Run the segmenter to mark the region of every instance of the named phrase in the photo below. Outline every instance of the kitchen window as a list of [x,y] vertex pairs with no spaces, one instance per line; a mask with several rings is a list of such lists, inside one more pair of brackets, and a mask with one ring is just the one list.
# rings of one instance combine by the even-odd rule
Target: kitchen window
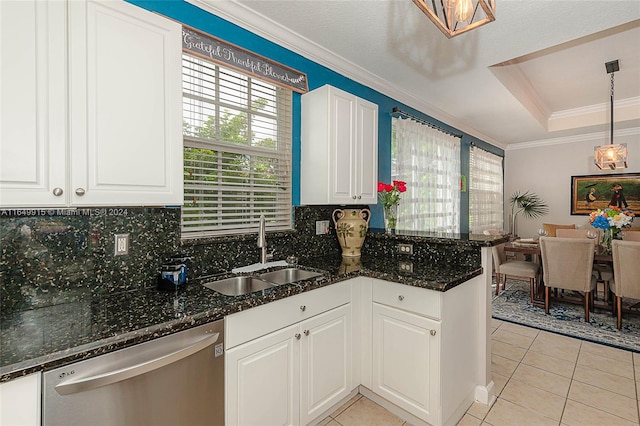
[[470,232],[475,233],[481,233],[486,230],[503,230],[503,158],[472,145],[470,152],[470,180],[469,184],[470,210]]
[[291,185],[292,91],[197,57],[183,53],[183,129],[184,151],[184,205],[182,209],[182,237],[187,238],[254,232],[258,227],[260,215],[265,214],[267,230],[284,230],[292,228],[291,207]]
[[426,124],[414,120],[392,117],[393,130],[392,145],[392,179],[406,181],[407,191],[402,195],[398,210],[398,229],[403,230],[423,231],[443,233],[459,233],[460,227],[460,138]]

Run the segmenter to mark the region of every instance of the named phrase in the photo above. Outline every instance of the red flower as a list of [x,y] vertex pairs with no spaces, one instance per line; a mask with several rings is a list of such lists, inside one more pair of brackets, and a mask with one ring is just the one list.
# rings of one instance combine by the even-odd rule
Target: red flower
[[407,188],[406,186],[406,182],[402,181],[397,181],[393,180],[391,184],[387,184],[382,182],[378,182],[378,194],[379,198],[384,206],[388,206],[393,205],[398,203],[400,199],[400,193],[406,192]]

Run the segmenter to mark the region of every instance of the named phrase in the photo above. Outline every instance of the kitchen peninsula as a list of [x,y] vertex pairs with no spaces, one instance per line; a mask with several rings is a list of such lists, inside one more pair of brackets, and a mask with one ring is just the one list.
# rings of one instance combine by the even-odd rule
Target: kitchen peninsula
[[[391,308],[397,314],[424,318],[439,327],[435,337],[444,353],[437,355],[440,365],[436,389],[447,393],[447,401],[435,400],[444,407],[416,408],[416,413],[429,411],[429,424],[446,424],[465,411],[473,399],[489,404],[492,399],[489,340],[491,263],[490,246],[504,242],[502,237],[472,236],[437,236],[415,233],[389,235],[374,229],[368,232],[361,260],[341,258],[334,234],[315,247],[322,247],[325,242],[335,248],[322,255],[300,246],[307,243],[299,231],[267,236],[271,241],[293,239],[294,252],[314,254],[298,260],[301,267],[324,272],[322,279],[280,286],[248,295],[233,297],[221,295],[201,286],[196,277],[180,292],[160,292],[151,286],[125,292],[91,297],[72,297],[63,304],[2,314],[0,382],[4,382],[139,343],[222,318],[251,312],[253,307],[275,305],[280,301],[344,283],[350,286],[352,328],[356,344],[352,349],[355,359],[350,391],[356,389],[377,391],[375,380],[381,379],[374,370],[375,317],[381,321],[392,316],[384,310]],[[29,344],[29,336],[48,334],[52,337],[38,347]],[[398,243],[413,244],[413,255],[399,256],[396,249]],[[393,388],[382,397],[409,412],[412,406],[402,407],[402,401],[393,400]],[[401,308],[401,297],[408,302],[418,296],[417,304]],[[452,395],[458,399],[456,407],[446,406]],[[197,247],[185,245],[183,249],[197,255]],[[255,246],[254,236],[249,236],[246,246]],[[460,389],[446,389],[457,383],[465,383]],[[83,324],[81,332],[68,324]],[[216,272],[223,272],[232,269],[221,266]],[[193,269],[203,271],[202,267],[194,265]],[[46,321],[54,316],[60,321]],[[195,264],[201,259],[196,255]],[[430,297],[420,300],[427,293]]]

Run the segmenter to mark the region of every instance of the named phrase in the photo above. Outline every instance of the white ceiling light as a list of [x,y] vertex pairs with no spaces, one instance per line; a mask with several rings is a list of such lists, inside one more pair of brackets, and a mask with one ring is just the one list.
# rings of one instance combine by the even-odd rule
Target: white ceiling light
[[417,0],[412,0],[446,36],[450,38],[486,24],[495,20],[495,0]]
[[609,169],[614,170],[627,168],[627,161],[628,153],[626,144],[613,144],[614,134],[614,73],[619,70],[619,62],[617,60],[605,63],[606,71],[611,75],[610,110],[610,144],[595,147],[594,158],[594,162],[599,169]]

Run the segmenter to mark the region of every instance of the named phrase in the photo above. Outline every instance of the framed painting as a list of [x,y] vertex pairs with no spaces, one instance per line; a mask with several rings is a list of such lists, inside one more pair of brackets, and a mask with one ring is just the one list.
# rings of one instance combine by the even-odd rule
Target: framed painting
[[571,215],[588,215],[595,210],[605,208],[611,205],[636,212],[640,212],[640,173],[624,173],[626,174],[602,175],[571,176]]

